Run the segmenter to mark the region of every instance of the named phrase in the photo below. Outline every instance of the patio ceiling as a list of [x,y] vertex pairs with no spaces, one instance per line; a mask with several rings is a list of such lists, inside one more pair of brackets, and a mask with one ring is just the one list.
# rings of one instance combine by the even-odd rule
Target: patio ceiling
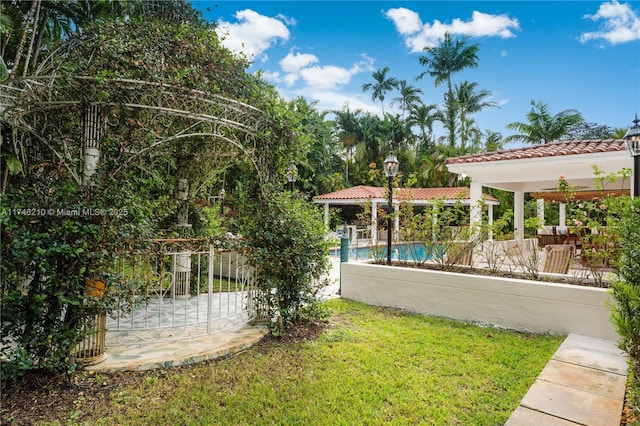
[[[551,192],[556,190],[560,176],[564,175],[569,184],[575,186],[576,191],[594,190],[595,176],[593,166],[597,165],[601,171],[606,174],[619,171],[623,168],[633,169],[633,159],[626,153],[624,139],[609,139],[605,140],[577,140],[556,142],[488,153],[451,158],[446,161],[449,172],[469,176],[473,182],[479,183],[483,186],[512,191],[527,192]],[[625,189],[629,194],[631,178],[623,182],[620,178],[617,182],[608,184],[607,189]]]

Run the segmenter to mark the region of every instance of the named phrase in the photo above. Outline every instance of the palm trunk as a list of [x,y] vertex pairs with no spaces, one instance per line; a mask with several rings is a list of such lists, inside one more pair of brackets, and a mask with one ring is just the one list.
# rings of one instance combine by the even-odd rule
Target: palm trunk
[[30,10],[27,16],[21,38],[18,44],[12,67],[12,71],[15,71],[19,65],[22,52],[26,39],[29,27],[29,23],[32,19],[36,9],[38,2],[34,1],[31,6]]
[[39,25],[40,18],[41,0],[37,0],[33,2],[38,5],[37,6],[35,17],[33,20],[33,27],[31,36],[31,40],[29,46],[25,60],[25,64],[22,72],[22,76],[25,77],[30,64],[30,61],[37,34]]

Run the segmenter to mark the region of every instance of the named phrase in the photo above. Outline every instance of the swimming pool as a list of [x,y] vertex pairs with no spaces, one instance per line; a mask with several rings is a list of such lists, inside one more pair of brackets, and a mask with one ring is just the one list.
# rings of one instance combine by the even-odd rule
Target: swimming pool
[[[425,245],[420,243],[400,243],[392,245],[392,251],[391,256],[392,260],[398,260],[424,262],[425,260],[433,258],[434,252],[434,247]],[[349,259],[385,259],[387,255],[387,249],[386,245],[372,247],[370,246],[363,247],[349,248]],[[340,248],[330,249],[330,256],[340,257],[341,253]]]

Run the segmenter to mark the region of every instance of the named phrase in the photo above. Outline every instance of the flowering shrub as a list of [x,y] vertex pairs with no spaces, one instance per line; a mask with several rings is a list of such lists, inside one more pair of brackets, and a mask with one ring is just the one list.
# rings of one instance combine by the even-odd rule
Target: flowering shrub
[[627,169],[607,174],[594,165],[595,186],[602,194],[590,200],[577,200],[575,188],[568,183],[566,176],[560,175],[558,182],[558,191],[563,192],[568,206],[567,224],[571,233],[578,235],[582,241],[581,258],[582,264],[590,269],[592,275],[597,285],[603,285],[604,274],[608,269],[617,267],[620,247],[618,234],[621,212],[625,211],[630,199],[628,196],[616,196],[608,195],[605,191],[607,184],[617,182],[620,177],[625,180],[631,172]]

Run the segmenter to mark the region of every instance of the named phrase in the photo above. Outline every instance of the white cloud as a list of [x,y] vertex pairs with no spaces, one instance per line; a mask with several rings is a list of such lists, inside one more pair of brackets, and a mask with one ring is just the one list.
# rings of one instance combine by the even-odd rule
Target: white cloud
[[620,4],[617,0],[601,4],[597,13],[592,15],[584,15],[584,18],[594,21],[602,20],[600,31],[590,32],[583,33],[580,37],[580,42],[585,43],[591,40],[602,39],[613,45],[631,41],[640,40],[640,19],[635,11],[634,12],[629,4]]
[[284,72],[291,73],[297,73],[301,69],[310,65],[318,62],[318,58],[312,54],[290,53],[278,63]]
[[[237,12],[234,16],[239,21],[236,23],[231,23],[223,20],[219,20],[216,32],[221,39],[224,46],[235,52],[242,52],[251,60],[258,58],[265,61],[267,57],[264,52],[279,40],[285,41],[289,39],[290,33],[282,18],[277,19],[261,15],[254,11],[249,9],[245,9]],[[292,21],[286,20],[287,23]]]
[[318,65],[319,60],[314,54],[290,53],[278,63],[286,75],[282,79],[289,87],[296,83],[301,79],[306,87],[311,87],[318,89],[332,90],[339,86],[343,86],[349,84],[353,76],[361,72],[373,70],[373,60],[365,55],[362,55],[362,59],[356,62],[349,68],[342,67],[334,65]]
[[419,15],[415,12],[405,8],[392,8],[387,11],[385,15],[394,22],[397,30],[400,34],[411,34],[420,31],[423,24],[419,17]]
[[508,38],[515,37],[514,30],[519,30],[519,21],[506,15],[492,15],[474,11],[470,20],[464,21],[458,18],[454,19],[450,24],[443,23],[436,19],[431,23],[422,24],[418,14],[408,9],[401,8],[397,9],[389,9],[385,15],[393,22],[398,32],[404,37],[406,46],[413,52],[420,52],[426,47],[437,46],[447,32],[453,35],[479,37],[495,37]]
[[342,110],[345,105],[348,105],[349,109],[353,111],[358,110],[365,112],[369,112],[373,114],[380,115],[381,111],[379,104],[371,103],[370,96],[366,96],[361,93],[352,93],[310,88],[296,90],[291,92],[279,92],[284,96],[288,98],[295,98],[299,96],[303,96],[311,101],[316,102],[316,108],[320,111],[335,111]]

